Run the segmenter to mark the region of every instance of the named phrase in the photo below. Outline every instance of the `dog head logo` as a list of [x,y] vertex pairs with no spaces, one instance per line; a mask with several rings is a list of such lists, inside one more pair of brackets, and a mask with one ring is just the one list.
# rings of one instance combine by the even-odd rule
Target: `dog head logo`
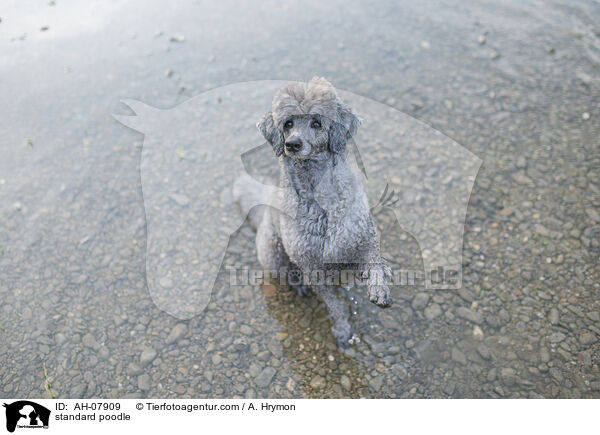
[[6,427],[9,432],[14,432],[16,428],[48,428],[50,415],[51,411],[48,409],[34,402],[24,400],[22,401],[17,401],[10,404],[4,404],[6,417]]
[[[210,90],[171,109],[161,110],[134,100],[122,101],[135,112],[134,116],[114,115],[121,123],[144,134],[140,168],[147,227],[146,269],[149,292],[158,307],[179,318],[190,318],[202,311],[207,305],[231,235],[245,220],[234,202],[232,192],[233,181],[241,174],[248,173],[251,181],[277,190],[278,167],[272,144],[267,142],[255,125],[272,110],[273,97],[288,81],[254,81],[234,84]],[[420,247],[426,288],[460,288],[462,284],[462,244],[464,224],[470,194],[481,160],[456,142],[425,124],[393,108],[353,93],[337,90],[339,96],[362,120],[354,125],[346,147],[348,158],[363,176],[362,182],[372,209],[385,208],[392,210],[400,226],[415,238]],[[439,272],[452,276],[450,281],[439,280]],[[382,251],[382,256],[393,260],[395,253]]]

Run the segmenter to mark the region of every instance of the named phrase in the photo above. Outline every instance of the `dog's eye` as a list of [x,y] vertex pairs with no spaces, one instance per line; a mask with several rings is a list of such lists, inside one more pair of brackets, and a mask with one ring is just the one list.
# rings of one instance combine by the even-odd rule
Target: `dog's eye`
[[293,121],[294,120],[289,120],[285,122],[284,127],[287,128],[292,128],[294,124]]
[[315,119],[314,119],[311,124],[311,127],[314,128],[320,128],[321,126],[321,122],[319,120]]

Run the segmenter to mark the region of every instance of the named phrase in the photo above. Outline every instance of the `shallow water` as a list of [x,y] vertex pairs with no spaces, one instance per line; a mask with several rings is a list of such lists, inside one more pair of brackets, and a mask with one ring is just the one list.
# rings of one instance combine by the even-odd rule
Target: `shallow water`
[[[46,397],[44,365],[55,397],[600,397],[600,289],[599,278],[600,188],[599,119],[600,6],[594,1],[559,2],[380,2],[375,5],[309,2],[237,6],[186,1],[171,9],[156,2],[121,2],[111,6],[57,1],[56,6],[13,3],[0,16],[1,129],[0,150],[0,393],[6,397]],[[142,190],[142,135],[119,124],[111,114],[132,114],[118,101],[129,97],[159,108],[172,108],[217,87],[253,80],[307,80],[315,74],[326,76],[336,87],[397,109],[443,133],[482,160],[467,208],[462,255],[462,289],[429,290],[413,286],[394,287],[394,307],[380,311],[359,291],[353,295],[358,314],[352,318],[360,340],[344,353],[335,347],[325,307],[313,296],[301,298],[274,286],[229,286],[225,265],[258,268],[251,229],[245,224],[229,241],[220,275],[205,310],[184,321],[161,310],[152,294],[147,271],[148,215]],[[422,246],[386,209],[377,216],[383,244],[401,268],[422,268]],[[183,125],[188,142],[217,126]],[[386,159],[386,143],[364,157],[369,164]],[[189,163],[202,148],[182,150]],[[227,175],[232,166],[224,162],[217,169]]]

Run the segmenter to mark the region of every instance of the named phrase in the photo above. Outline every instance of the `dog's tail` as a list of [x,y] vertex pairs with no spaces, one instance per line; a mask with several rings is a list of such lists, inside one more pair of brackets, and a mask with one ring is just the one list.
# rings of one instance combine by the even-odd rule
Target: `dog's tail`
[[249,218],[250,224],[256,230],[263,217],[265,210],[265,206],[270,203],[270,199],[273,190],[273,186],[268,186],[257,181],[245,172],[235,180],[233,187],[233,197],[240,207],[243,214]]

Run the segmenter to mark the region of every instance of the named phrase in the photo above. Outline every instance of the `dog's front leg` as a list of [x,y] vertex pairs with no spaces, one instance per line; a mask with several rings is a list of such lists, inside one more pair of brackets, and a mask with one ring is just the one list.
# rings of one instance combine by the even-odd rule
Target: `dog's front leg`
[[362,276],[367,280],[367,287],[370,301],[375,304],[383,308],[389,307],[393,304],[389,287],[389,282],[391,278],[391,270],[388,265],[384,263],[381,259],[378,258],[369,262],[366,266]]
[[349,310],[344,295],[338,294],[339,287],[331,285],[319,285],[314,288],[316,292],[322,298],[326,305],[329,313],[333,321],[333,325],[331,329],[333,335],[339,347],[343,349],[348,348],[352,332],[351,326],[349,322]]
[[274,271],[279,272],[280,281],[284,282],[300,296],[303,297],[308,294],[308,288],[303,282],[303,275],[298,266],[291,262],[284,248],[280,237],[275,226],[266,218],[257,229],[256,244],[259,262],[265,270]]

